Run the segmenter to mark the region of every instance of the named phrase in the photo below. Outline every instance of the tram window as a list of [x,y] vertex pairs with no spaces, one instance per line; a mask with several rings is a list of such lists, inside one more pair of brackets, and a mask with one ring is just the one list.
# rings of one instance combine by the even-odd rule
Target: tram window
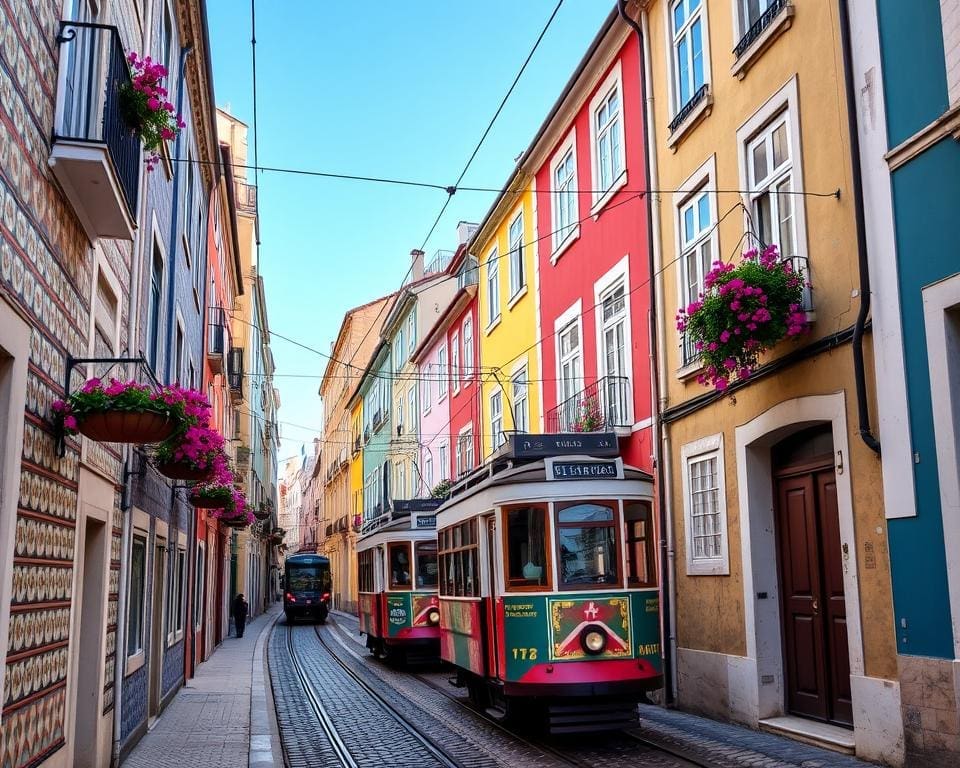
[[654,538],[651,506],[647,501],[625,504],[625,536],[628,586],[636,588],[656,586],[656,576],[654,560]]
[[400,543],[392,543],[388,545],[390,570],[390,588],[396,590],[409,590],[411,586],[411,568],[410,545],[407,541]]
[[610,504],[592,503],[575,503],[557,509],[557,529],[559,556],[559,579],[562,586],[575,588],[596,585],[619,585],[617,552],[618,548],[614,509]]
[[438,582],[437,543],[432,541],[423,541],[415,543],[415,562],[416,584],[418,588],[437,588]]
[[538,588],[549,587],[550,581],[549,565],[547,561],[547,510],[541,506],[525,506],[506,509],[506,539],[507,577],[509,589]]
[[479,597],[478,570],[478,546],[475,531],[476,520],[469,520],[439,533],[440,593],[445,596]]
[[360,592],[374,592],[374,553],[372,549],[358,553],[358,588]]

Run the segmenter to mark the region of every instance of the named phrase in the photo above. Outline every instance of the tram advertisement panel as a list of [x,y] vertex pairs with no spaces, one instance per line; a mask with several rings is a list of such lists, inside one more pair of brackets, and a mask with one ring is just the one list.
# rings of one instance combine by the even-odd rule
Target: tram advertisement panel
[[657,591],[623,593],[587,593],[557,596],[507,596],[503,597],[504,645],[507,681],[520,681],[539,666],[567,662],[644,659],[656,670],[660,670],[659,619],[659,597]]
[[360,631],[369,635],[377,636],[376,607],[376,595],[369,593],[361,593],[359,596],[359,608],[358,615],[360,627]]
[[436,593],[391,593],[386,595],[387,629],[387,637],[399,637],[409,634],[409,630],[413,628],[424,628],[430,626],[428,618],[431,609],[435,609],[438,605],[438,598]]
[[484,674],[484,668],[481,632],[481,604],[479,600],[459,601],[445,599],[440,603],[441,619],[441,657],[445,660],[480,675]]

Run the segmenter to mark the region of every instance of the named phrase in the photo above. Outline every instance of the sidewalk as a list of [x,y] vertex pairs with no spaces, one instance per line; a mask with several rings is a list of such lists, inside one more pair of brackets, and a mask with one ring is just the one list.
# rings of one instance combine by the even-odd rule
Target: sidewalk
[[243,638],[228,637],[197,670],[195,677],[182,688],[151,729],[141,740],[122,763],[122,768],[156,768],[201,765],[205,768],[282,768],[282,751],[269,705],[269,685],[266,680],[265,647],[270,628],[283,607],[276,602],[267,612],[248,623]]

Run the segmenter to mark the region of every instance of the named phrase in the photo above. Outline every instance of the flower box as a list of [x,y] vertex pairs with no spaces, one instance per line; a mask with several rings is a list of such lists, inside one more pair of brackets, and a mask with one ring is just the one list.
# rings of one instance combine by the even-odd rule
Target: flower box
[[99,442],[146,444],[158,443],[168,438],[176,430],[176,423],[165,414],[154,411],[113,411],[92,412],[85,416],[77,418],[77,430],[89,439]]
[[190,501],[195,507],[207,509],[225,509],[229,507],[233,504],[233,499],[229,492],[223,493],[208,487],[198,487],[191,490]]
[[165,462],[161,461],[157,463],[157,470],[163,475],[171,479],[189,482],[200,482],[210,478],[214,469],[209,466],[202,469],[197,467],[188,461],[175,461]]

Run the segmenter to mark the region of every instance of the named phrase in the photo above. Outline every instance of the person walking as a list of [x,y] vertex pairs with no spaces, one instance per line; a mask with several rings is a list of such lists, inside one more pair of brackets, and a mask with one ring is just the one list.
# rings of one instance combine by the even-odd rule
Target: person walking
[[238,639],[243,637],[244,630],[248,611],[248,604],[241,592],[235,598],[232,605],[232,611],[235,622],[236,630],[236,636]]

